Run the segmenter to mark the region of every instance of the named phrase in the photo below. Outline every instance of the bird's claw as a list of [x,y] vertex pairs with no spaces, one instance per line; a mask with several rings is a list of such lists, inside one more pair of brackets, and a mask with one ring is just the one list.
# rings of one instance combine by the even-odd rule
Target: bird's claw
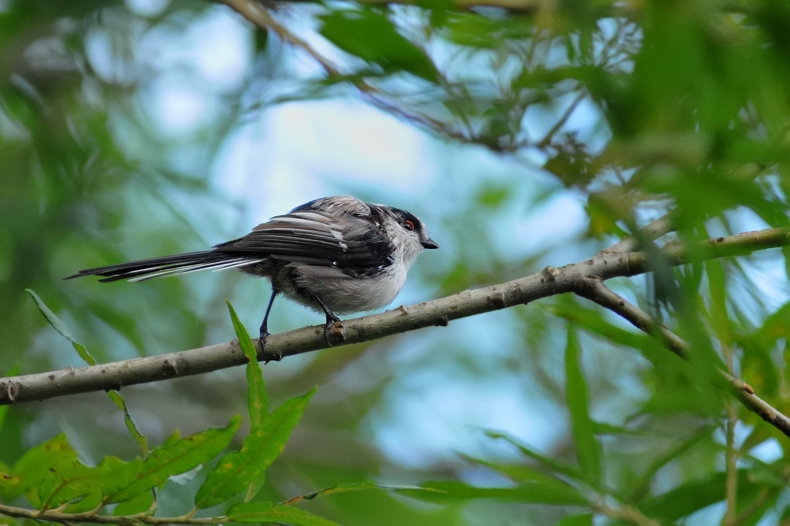
[[334,346],[330,338],[331,337],[331,333],[335,323],[341,322],[340,318],[334,315],[327,314],[327,320],[324,328],[324,332],[325,340],[328,346]]
[[259,335],[260,354],[265,364],[269,363],[271,361],[281,361],[283,357],[282,352],[274,353],[268,352],[265,348],[265,344],[266,340],[270,334],[267,330],[262,330]]

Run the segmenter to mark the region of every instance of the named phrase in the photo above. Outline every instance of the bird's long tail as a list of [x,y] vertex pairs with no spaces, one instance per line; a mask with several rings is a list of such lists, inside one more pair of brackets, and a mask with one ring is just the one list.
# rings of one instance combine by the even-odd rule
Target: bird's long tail
[[102,276],[101,282],[109,282],[127,279],[131,282],[141,281],[152,278],[193,272],[210,269],[219,270],[246,266],[260,262],[262,259],[228,254],[212,250],[208,250],[142,260],[114,265],[83,270],[64,279],[69,279],[91,275]]

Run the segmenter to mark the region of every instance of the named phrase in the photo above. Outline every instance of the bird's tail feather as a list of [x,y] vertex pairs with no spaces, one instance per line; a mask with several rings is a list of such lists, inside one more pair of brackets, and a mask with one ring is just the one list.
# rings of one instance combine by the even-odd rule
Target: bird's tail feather
[[263,260],[262,258],[253,258],[241,256],[233,256],[212,250],[180,254],[125,263],[114,265],[83,270],[64,279],[69,279],[92,275],[101,276],[100,282],[109,282],[127,279],[131,282],[135,282],[153,278],[194,272],[208,269],[221,270],[245,266],[257,263]]

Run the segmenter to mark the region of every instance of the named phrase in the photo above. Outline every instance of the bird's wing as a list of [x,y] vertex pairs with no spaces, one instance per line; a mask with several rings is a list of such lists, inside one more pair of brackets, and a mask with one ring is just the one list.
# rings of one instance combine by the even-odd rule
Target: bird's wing
[[360,217],[347,215],[329,217],[320,211],[297,209],[288,214],[276,217],[254,228],[251,233],[239,239],[215,246],[214,251],[230,255],[243,255],[249,257],[266,256],[305,265],[336,268],[348,275],[358,276],[371,275],[392,263],[389,259],[390,246],[382,232]]

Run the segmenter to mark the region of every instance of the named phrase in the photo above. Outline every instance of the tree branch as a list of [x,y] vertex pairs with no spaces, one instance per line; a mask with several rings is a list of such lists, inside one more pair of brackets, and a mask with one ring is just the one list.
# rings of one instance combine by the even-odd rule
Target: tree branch
[[[665,327],[657,324],[647,313],[630,303],[610,289],[598,278],[593,276],[585,279],[574,292],[578,295],[594,301],[618,314],[631,323],[637,328],[661,340],[663,345],[682,358],[687,359],[688,344]],[[732,394],[740,400],[742,404],[786,435],[790,437],[790,419],[786,416],[756,395],[752,387],[724,371],[720,370],[721,375],[729,387]]]
[[[474,290],[468,290],[440,299],[336,323],[331,332],[334,346],[371,341],[395,334],[432,326],[445,326],[453,320],[524,304],[549,296],[576,291],[591,275],[601,280],[644,273],[650,271],[648,257],[642,253],[613,253],[603,250],[588,260],[559,268],[547,267],[541,272],[508,282]],[[0,405],[44,399],[83,392],[116,389],[126,386],[203,373],[245,364],[246,360],[236,340],[202,348],[111,363],[0,379]],[[748,254],[757,251],[790,244],[790,228],[774,228],[710,240],[689,246],[673,245],[661,251],[669,265],[679,265],[689,261]],[[273,355],[290,356],[326,348],[322,325],[270,335],[266,343],[267,355],[259,354],[259,360],[271,359]],[[774,411],[773,420],[786,418],[768,406],[766,410]],[[683,352],[681,343],[676,343],[676,352]],[[731,378],[732,385],[746,385]],[[767,419],[768,413],[757,413]]]

